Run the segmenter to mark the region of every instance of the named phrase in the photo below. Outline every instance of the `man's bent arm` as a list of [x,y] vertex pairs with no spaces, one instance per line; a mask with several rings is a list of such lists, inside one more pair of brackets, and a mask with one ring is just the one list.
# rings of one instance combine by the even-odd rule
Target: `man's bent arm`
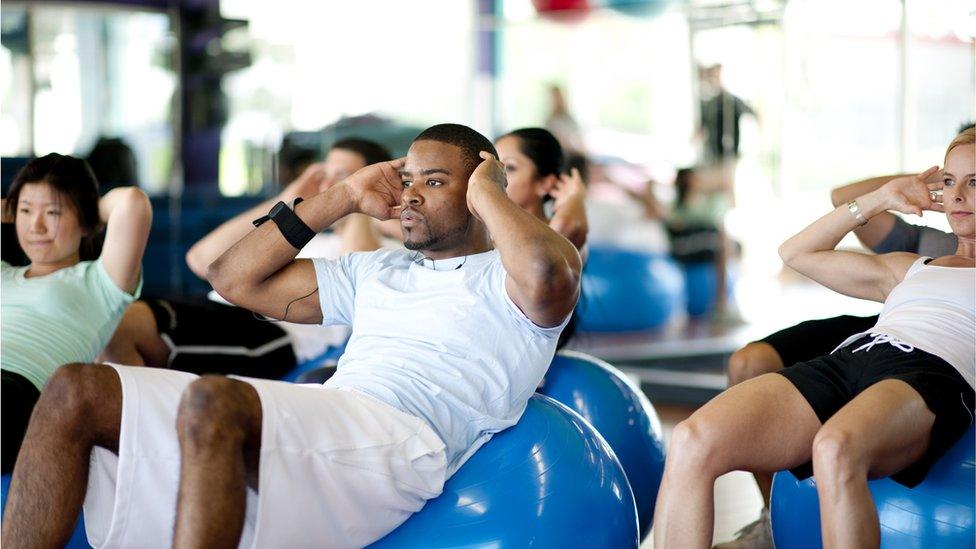
[[544,223],[512,202],[494,177],[504,173],[499,166],[489,166],[498,173],[484,174],[487,162],[496,162],[493,157],[481,165],[472,176],[468,189],[469,204],[487,227],[507,273],[506,286],[510,296],[531,321],[540,326],[547,327],[559,325],[574,308],[579,294],[581,263],[578,251],[571,242],[551,229]]
[[[272,318],[303,323],[320,323],[323,317],[317,293],[317,281],[311,260],[295,260],[298,251],[284,237],[274,221],[268,221],[246,235],[210,264],[207,270],[207,278],[217,292],[232,303]],[[314,232],[319,232],[355,210],[352,194],[346,185],[338,184],[296,206],[295,213]]]

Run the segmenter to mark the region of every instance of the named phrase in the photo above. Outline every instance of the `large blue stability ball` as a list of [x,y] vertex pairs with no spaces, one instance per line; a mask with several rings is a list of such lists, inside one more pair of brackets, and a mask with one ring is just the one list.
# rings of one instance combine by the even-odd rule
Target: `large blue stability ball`
[[390,534],[370,547],[502,547],[564,548],[569,547],[638,547],[637,519],[633,496],[621,466],[606,443],[587,422],[574,412],[550,398],[536,394],[529,401],[523,416],[516,425],[497,434],[471,457],[446,483],[442,493]]
[[[685,289],[685,307],[689,316],[698,317],[711,313],[715,308],[717,293],[717,278],[716,265],[712,263],[688,263],[681,266],[684,275]],[[726,296],[730,301],[733,297],[733,291],[735,280],[732,274],[726,273]]]
[[553,398],[577,412],[603,436],[623,466],[635,498],[638,513],[640,538],[644,539],[651,529],[657,495],[664,469],[665,452],[660,421],[653,406],[637,385],[610,364],[582,353],[561,350],[555,357],[538,392]]
[[590,251],[582,276],[582,293],[577,309],[578,331],[596,333],[632,332],[655,329],[665,324],[676,311],[683,307],[684,293],[684,284],[681,270],[673,260],[665,256],[611,248],[593,247]]
[[[869,487],[878,511],[882,548],[959,548],[972,549],[976,544],[976,453],[976,428],[970,427],[967,433],[944,455],[934,464],[925,480],[914,488],[910,489],[887,478],[870,481]],[[771,506],[773,536],[777,547],[800,548],[822,548],[820,517],[815,478],[799,481],[789,472],[779,472],[774,477]]]
[[[299,383],[324,383],[330,375],[323,379],[323,371],[330,371],[334,374],[335,367],[334,365],[342,355],[349,340],[337,346],[331,346],[326,349],[319,355],[296,364],[295,368],[280,378],[283,381]],[[312,372],[328,366],[328,369],[310,374]]]
[[[88,543],[84,524],[83,517],[79,517],[74,530],[65,547],[67,549],[90,549],[91,547]],[[4,513],[11,480],[11,475],[7,474],[0,476],[0,514]]]
[[717,279],[715,263],[692,263],[681,266],[685,277],[685,288],[686,292],[685,307],[688,314],[693,317],[703,316],[709,313],[714,309],[717,295]]

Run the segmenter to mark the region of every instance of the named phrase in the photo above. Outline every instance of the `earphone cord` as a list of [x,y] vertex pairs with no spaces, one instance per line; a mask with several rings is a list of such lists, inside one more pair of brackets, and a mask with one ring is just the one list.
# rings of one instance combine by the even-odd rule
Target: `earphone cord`
[[296,302],[309,297],[319,291],[317,286],[312,291],[305,295],[292,300],[287,304],[285,309],[284,314],[280,320],[279,319],[269,318],[259,314],[252,312],[254,318],[261,321],[270,322],[281,322],[286,321],[289,310],[292,305]]

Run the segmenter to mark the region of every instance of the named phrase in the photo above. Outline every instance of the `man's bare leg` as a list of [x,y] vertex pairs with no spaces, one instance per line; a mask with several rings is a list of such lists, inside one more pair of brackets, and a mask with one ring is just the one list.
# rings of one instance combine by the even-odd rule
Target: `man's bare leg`
[[14,471],[4,519],[2,536],[6,547],[54,547],[66,544],[78,519],[87,486],[90,455],[93,446],[97,445],[117,453],[121,421],[122,393],[120,380],[115,370],[108,366],[89,364],[69,364],[58,369],[46,384],[32,415]]
[[262,415],[260,399],[253,387],[244,382],[219,376],[204,376],[189,385],[182,396],[177,423],[181,454],[181,465],[174,547],[187,548],[237,547],[244,524],[247,485],[257,488]]

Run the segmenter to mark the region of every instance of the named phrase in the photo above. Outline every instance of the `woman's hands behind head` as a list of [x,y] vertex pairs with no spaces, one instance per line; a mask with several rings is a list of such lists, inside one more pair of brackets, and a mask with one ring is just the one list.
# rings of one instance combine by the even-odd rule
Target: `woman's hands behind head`
[[914,176],[904,176],[893,179],[877,190],[886,209],[908,214],[922,215],[925,210],[944,212],[943,205],[940,201],[942,186],[941,171],[938,166],[934,166],[923,172]]

